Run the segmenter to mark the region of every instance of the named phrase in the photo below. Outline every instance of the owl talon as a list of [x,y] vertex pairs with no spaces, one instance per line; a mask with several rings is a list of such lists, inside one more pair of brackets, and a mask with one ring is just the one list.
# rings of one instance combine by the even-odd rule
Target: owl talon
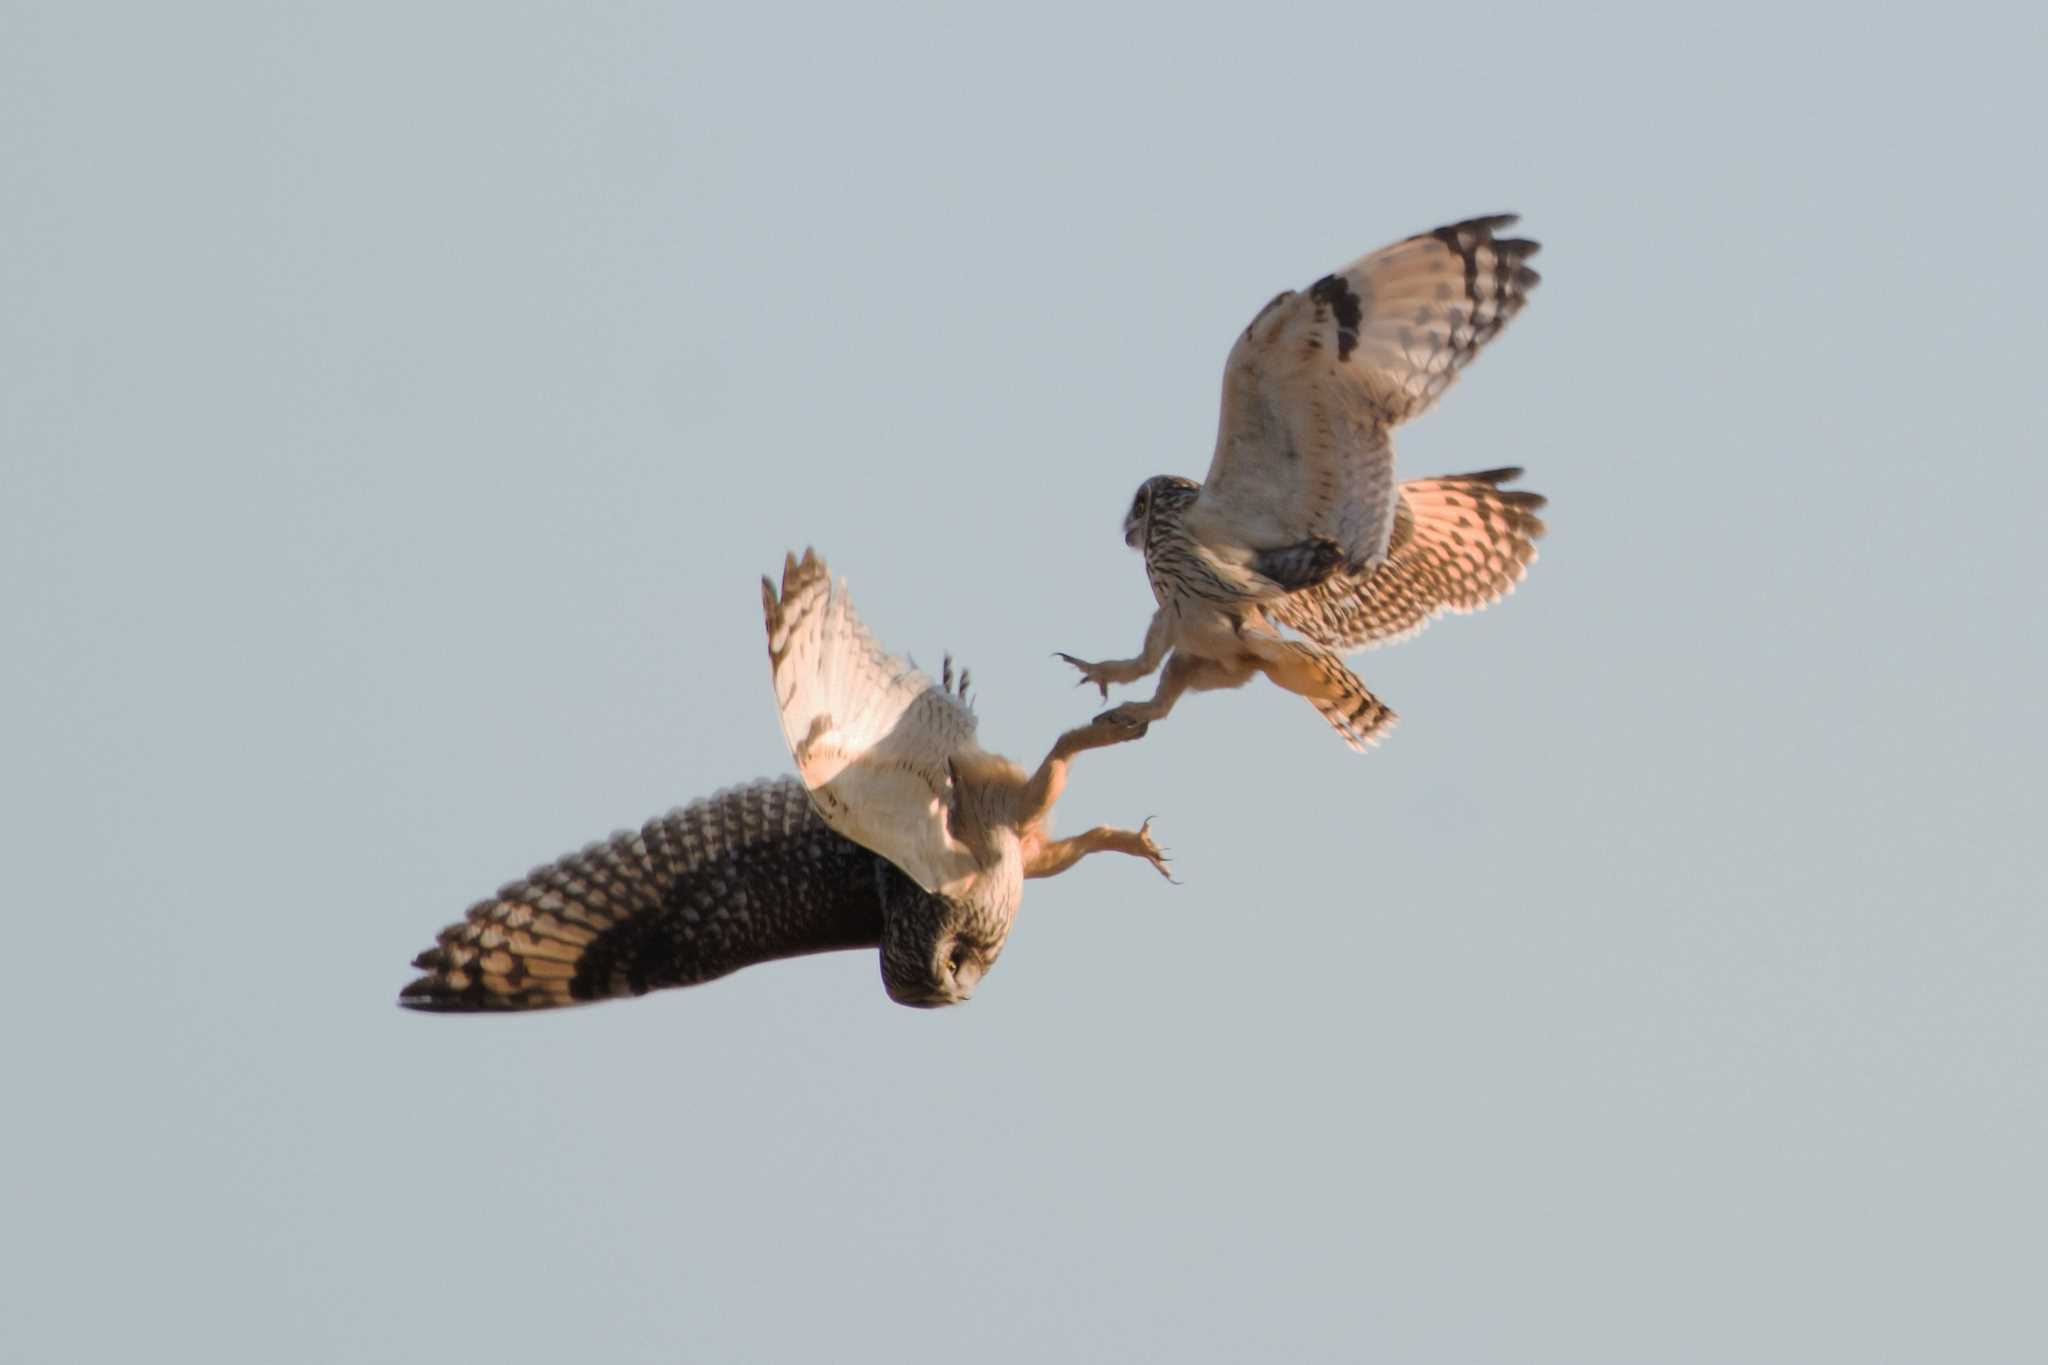
[[1143,738],[1149,729],[1149,722],[1106,713],[1091,720],[1086,730],[1109,743],[1121,743]]
[[1135,729],[1139,735],[1143,735],[1155,717],[1150,708],[1144,703],[1126,703],[1096,715],[1093,723],[1129,727]]
[[1140,847],[1136,850],[1138,855],[1146,858],[1158,872],[1170,882],[1177,885],[1182,884],[1172,874],[1168,867],[1169,858],[1166,851],[1156,844],[1149,834],[1152,818],[1148,817],[1136,833],[1136,841]]
[[1053,656],[1081,670],[1082,676],[1075,686],[1093,684],[1098,687],[1103,700],[1107,700],[1110,682],[1122,680],[1110,676],[1114,669],[1114,664],[1089,662],[1063,652],[1056,652]]

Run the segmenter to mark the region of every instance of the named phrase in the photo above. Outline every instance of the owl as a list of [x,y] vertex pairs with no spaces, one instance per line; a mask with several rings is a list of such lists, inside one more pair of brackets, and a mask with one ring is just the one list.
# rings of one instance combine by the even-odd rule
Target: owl
[[949,659],[938,683],[880,649],[817,556],[786,559],[780,590],[762,580],[774,695],[800,776],[760,781],[721,792],[536,870],[474,906],[413,963],[424,974],[401,990],[400,1005],[425,1011],[470,1012],[563,1006],[708,981],[754,963],[833,950],[877,947],[885,991],[900,1004],[946,1006],[968,999],[1003,947],[1027,878],[1056,875],[1092,852],[1118,851],[1169,869],[1145,822],[1138,830],[1098,827],[1065,839],[1053,838],[1050,817],[1076,753],[1138,738],[1143,726],[1100,721],[1063,733],[1033,774],[977,746],[965,671],[955,680]]
[[1522,471],[1508,468],[1395,482],[1391,429],[1428,409],[1470,360],[1520,311],[1540,277],[1525,262],[1539,250],[1534,241],[1497,236],[1514,214],[1461,221],[1396,243],[1265,305],[1239,337],[1225,365],[1218,441],[1205,481],[1159,475],[1141,484],[1122,523],[1125,543],[1142,552],[1157,607],[1137,658],[1097,662],[1060,654],[1103,692],[1163,669],[1153,698],[1112,708],[1097,719],[1136,727],[1164,718],[1185,691],[1239,687],[1259,675],[1307,699],[1354,750],[1382,739],[1396,717],[1344,663],[1344,654],[1412,635],[1441,613],[1475,611],[1510,593],[1535,558],[1544,497],[1508,486]]

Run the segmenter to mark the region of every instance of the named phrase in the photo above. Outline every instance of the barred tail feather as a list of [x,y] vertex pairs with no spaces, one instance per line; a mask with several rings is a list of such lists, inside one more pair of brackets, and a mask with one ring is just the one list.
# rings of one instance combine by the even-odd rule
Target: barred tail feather
[[1396,714],[1373,694],[1333,651],[1299,641],[1245,637],[1259,655],[1261,668],[1272,682],[1307,699],[1353,750],[1362,751],[1383,739],[1396,722]]
[[1353,750],[1361,752],[1381,742],[1397,722],[1397,714],[1371,693],[1353,676],[1353,686],[1334,699],[1310,698],[1312,704]]

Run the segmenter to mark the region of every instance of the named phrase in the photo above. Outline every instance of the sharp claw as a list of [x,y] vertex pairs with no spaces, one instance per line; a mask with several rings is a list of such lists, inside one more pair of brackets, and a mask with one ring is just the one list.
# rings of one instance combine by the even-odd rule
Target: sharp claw
[[1152,841],[1149,834],[1150,825],[1156,817],[1148,816],[1141,824],[1137,837],[1141,843],[1144,855],[1153,867],[1171,883],[1178,885],[1180,881],[1173,876],[1167,865],[1170,860],[1168,852]]

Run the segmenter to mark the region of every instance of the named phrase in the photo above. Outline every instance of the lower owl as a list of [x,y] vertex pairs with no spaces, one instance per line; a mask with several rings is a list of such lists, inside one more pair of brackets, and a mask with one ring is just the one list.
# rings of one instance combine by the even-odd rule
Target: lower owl
[[1077,753],[1139,738],[1144,727],[1100,721],[1062,733],[1033,774],[978,746],[964,671],[956,681],[949,661],[937,683],[879,647],[854,613],[849,595],[814,554],[787,558],[780,590],[764,579],[763,602],[775,696],[800,777],[761,781],[722,792],[535,871],[474,907],[413,964],[425,973],[400,992],[401,1005],[426,1011],[471,1012],[564,1006],[708,981],[755,963],[833,950],[877,948],[885,990],[898,1003],[932,1008],[968,1000],[1004,947],[1026,880],[1057,875],[1094,852],[1117,852],[1144,859],[1165,876],[1167,861],[1148,830],[1102,827],[1055,839],[1050,818]]
[[945,976],[935,960],[951,949],[942,930],[947,908],[886,859],[830,830],[799,779],[765,779],[723,791],[531,872],[475,906],[413,961],[424,974],[403,989],[398,1003],[418,1011],[471,1012],[564,1006],[707,982],[753,964],[822,952],[891,946],[898,961],[932,961],[928,972],[898,971],[890,992],[914,1003],[936,1003]]

